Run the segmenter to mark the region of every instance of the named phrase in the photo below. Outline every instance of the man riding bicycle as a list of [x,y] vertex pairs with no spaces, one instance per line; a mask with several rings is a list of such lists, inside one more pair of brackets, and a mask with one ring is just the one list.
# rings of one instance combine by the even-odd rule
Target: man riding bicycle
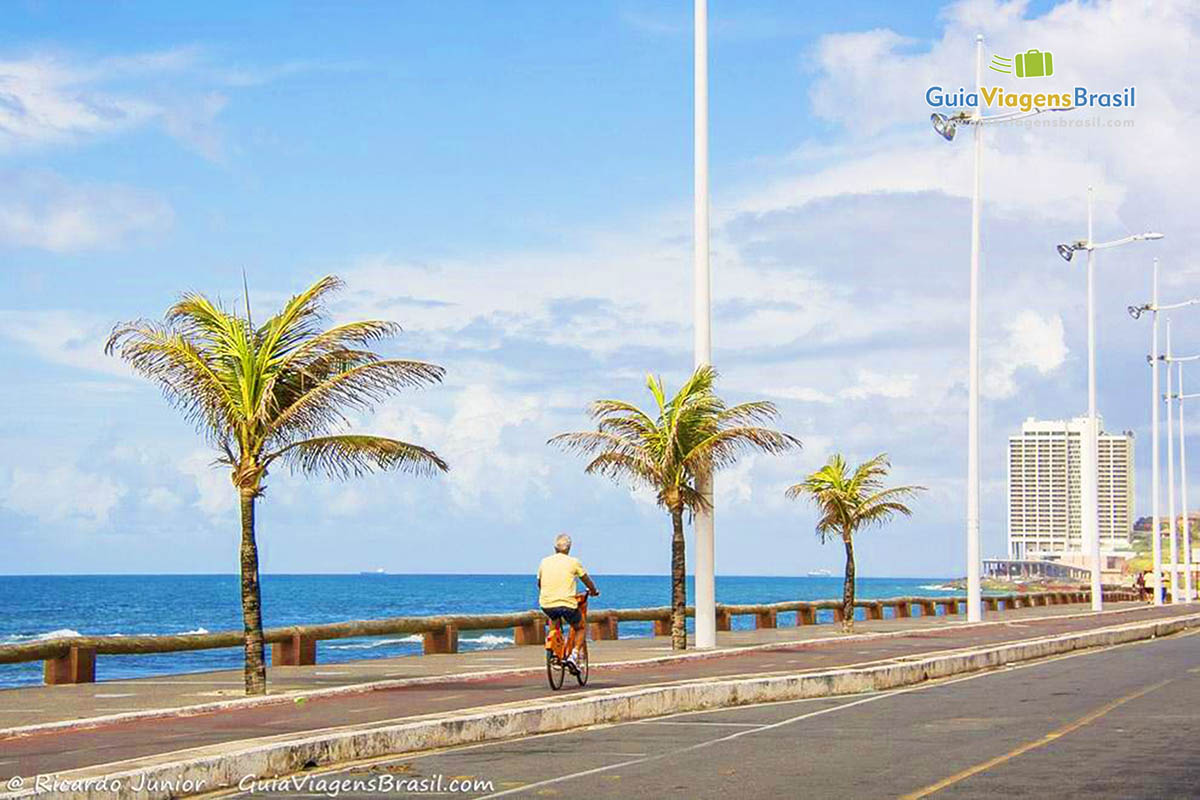
[[[558,628],[564,619],[577,634],[577,639],[582,639],[582,618],[576,598],[576,581],[577,577],[586,587],[590,596],[600,596],[598,590],[579,560],[569,555],[572,543],[571,538],[565,534],[559,534],[554,541],[555,553],[543,559],[538,568],[539,605],[552,624]],[[574,665],[577,659],[577,650],[573,650],[566,659],[568,663]]]

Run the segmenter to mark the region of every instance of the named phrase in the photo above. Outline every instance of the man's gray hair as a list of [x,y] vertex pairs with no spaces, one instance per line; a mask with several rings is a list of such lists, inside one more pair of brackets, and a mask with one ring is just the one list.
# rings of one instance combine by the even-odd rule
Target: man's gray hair
[[572,545],[572,541],[570,536],[564,533],[556,535],[554,542],[555,551],[561,553],[568,554]]

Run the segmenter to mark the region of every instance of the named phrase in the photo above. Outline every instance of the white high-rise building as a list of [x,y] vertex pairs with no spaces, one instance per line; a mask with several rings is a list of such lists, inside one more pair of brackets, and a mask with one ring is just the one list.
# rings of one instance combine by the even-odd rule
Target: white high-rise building
[[[1081,539],[1080,466],[1080,442],[1090,424],[1086,416],[1070,420],[1052,421],[1026,420],[1019,435],[1010,436],[1008,458],[1008,542],[1010,559],[1038,559],[1086,552]],[[1099,531],[1101,551],[1109,553],[1128,550],[1134,518],[1133,434],[1110,434],[1101,432],[1099,436],[1098,485]]]

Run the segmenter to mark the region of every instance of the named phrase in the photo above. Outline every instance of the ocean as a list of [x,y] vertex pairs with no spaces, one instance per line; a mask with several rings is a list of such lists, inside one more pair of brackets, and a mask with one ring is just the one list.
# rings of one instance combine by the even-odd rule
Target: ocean
[[[240,630],[239,578],[234,575],[82,575],[78,576],[0,576],[0,645],[60,636],[116,634],[126,636]],[[262,575],[264,623],[267,627],[396,616],[519,611],[536,607],[537,589],[533,577],[525,575],[292,575]],[[753,603],[840,598],[841,577],[773,577],[717,576],[716,585],[718,603]],[[162,674],[241,668],[240,648],[167,654],[100,656],[97,660],[98,681]],[[669,603],[669,579],[664,576],[594,576],[603,596],[593,603],[598,608],[662,607]],[[318,661],[325,663],[421,653],[420,635],[323,641],[318,644]],[[860,599],[916,595],[937,596],[955,593],[944,588],[945,578],[859,578],[856,586]],[[0,664],[0,688],[42,683],[42,663]],[[487,649],[512,645],[512,630],[489,632],[465,632],[460,635],[460,650]],[[620,636],[651,636],[651,623],[622,623]],[[752,618],[734,618],[734,627],[753,627]]]

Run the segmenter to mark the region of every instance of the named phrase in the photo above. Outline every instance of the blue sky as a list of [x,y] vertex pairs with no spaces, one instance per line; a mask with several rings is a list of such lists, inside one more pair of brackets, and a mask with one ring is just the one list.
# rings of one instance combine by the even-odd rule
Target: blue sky
[[[119,320],[160,314],[180,290],[197,289],[234,301],[245,268],[255,305],[265,309],[327,272],[347,279],[334,318],[384,316],[406,327],[389,351],[431,359],[449,368],[447,385],[389,403],[360,427],[410,438],[440,451],[455,469],[443,480],[382,476],[343,485],[272,474],[261,520],[265,571],[525,571],[559,528],[571,531],[595,572],[657,572],[667,569],[667,519],[642,497],[582,474],[578,461],[543,446],[549,435],[584,425],[583,406],[600,395],[645,401],[643,375],[652,370],[676,385],[690,364],[691,3],[663,3],[123,4],[112,6],[28,2],[11,6],[0,40],[0,350],[9,378],[0,388],[0,534],[7,572],[233,571],[237,527],[228,482],[159,394],[100,353],[106,331]],[[1136,4],[846,3],[835,6],[711,2],[714,354],[729,399],[772,398],[806,450],[788,459],[753,458],[719,479],[718,570],[743,574],[789,574],[841,564],[838,549],[816,543],[811,509],[782,500],[782,489],[839,449],[855,459],[889,451],[899,479],[931,487],[912,519],[870,534],[858,552],[866,575],[958,575],[962,559],[969,147],[929,133],[924,88],[970,82],[972,34],[983,31],[993,52],[1051,48],[1064,83],[1138,88],[1139,105],[1083,130],[998,130],[985,152],[984,552],[999,555],[1004,544],[1004,440],[1026,416],[1072,416],[1085,406],[1083,276],[1054,257],[1052,243],[1081,235],[1086,184],[1098,187],[1097,239],[1161,227],[1167,241],[1103,255],[1100,276],[1100,407],[1109,427],[1138,433],[1139,497],[1149,484],[1144,357],[1148,326],[1128,320],[1123,307],[1144,299],[1150,256],[1164,259],[1164,299],[1196,293],[1194,162],[1186,145],[1197,110],[1197,12],[1185,3]],[[1182,349],[1200,333],[1200,323],[1176,319]]]

